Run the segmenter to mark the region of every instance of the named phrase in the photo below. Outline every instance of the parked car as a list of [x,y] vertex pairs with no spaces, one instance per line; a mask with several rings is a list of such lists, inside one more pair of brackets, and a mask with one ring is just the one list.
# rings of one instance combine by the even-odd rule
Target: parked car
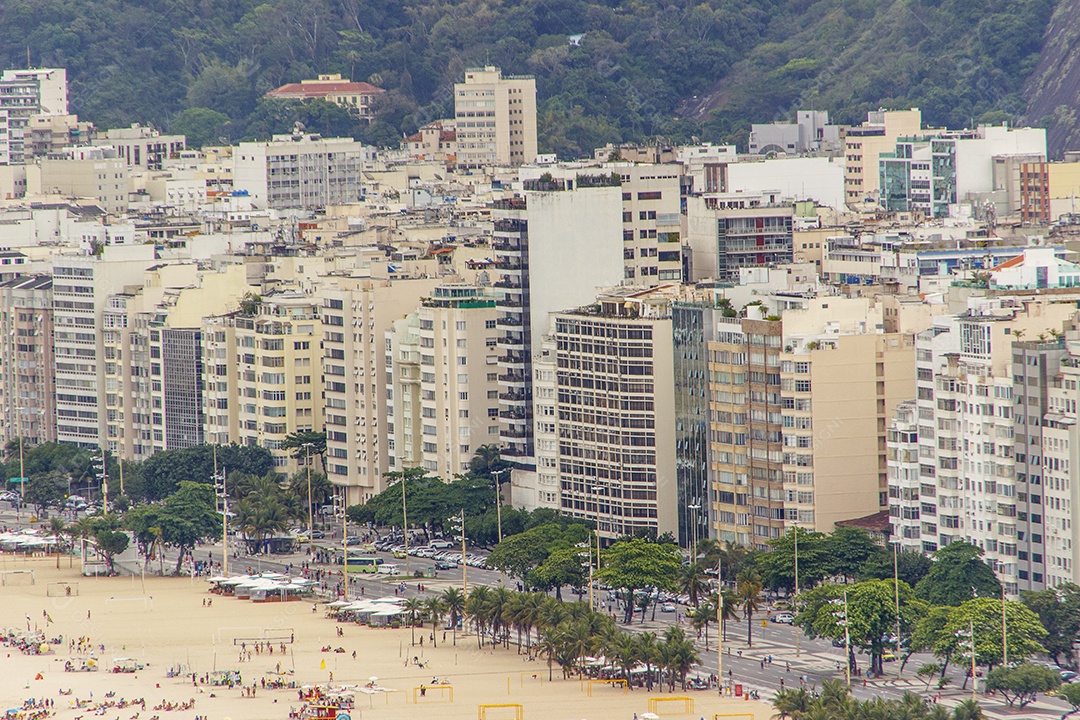
[[457,563],[455,563],[443,560],[439,560],[435,562],[435,570],[453,570],[459,567]]
[[662,603],[659,608],[662,613],[674,613],[676,610],[676,606],[671,603]]
[[454,543],[452,541],[443,539],[435,539],[430,542],[430,547],[441,549],[449,549],[454,547]]
[[785,624],[791,625],[794,620],[794,616],[790,613],[785,612],[783,613],[779,613],[772,616],[772,621],[776,623]]

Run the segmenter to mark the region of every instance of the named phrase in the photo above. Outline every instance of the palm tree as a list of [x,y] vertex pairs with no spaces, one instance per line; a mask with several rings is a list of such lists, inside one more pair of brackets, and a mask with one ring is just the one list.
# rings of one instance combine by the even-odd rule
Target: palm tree
[[[739,601],[735,593],[731,591],[722,591],[723,605],[721,611],[722,633],[724,642],[727,640],[727,622],[730,620],[738,620]],[[719,600],[719,596],[717,596],[717,603]]]
[[752,647],[752,629],[753,613],[760,609],[762,585],[760,576],[755,570],[749,569],[740,574],[736,589],[737,596],[746,618],[748,633],[747,637],[748,647]]
[[629,689],[630,685],[630,670],[636,663],[638,659],[638,645],[633,635],[627,632],[615,631],[604,640],[605,654],[609,660],[618,665],[622,672],[623,678],[626,682]]
[[593,650],[596,644],[596,639],[587,623],[582,621],[577,621],[565,628],[562,634],[562,640],[575,659],[580,679],[585,665],[585,659]]
[[788,718],[801,718],[811,710],[813,698],[805,688],[781,690],[774,698],[773,705],[781,720],[788,720]]
[[504,645],[508,647],[509,633],[505,631],[509,624],[507,620],[511,606],[511,599],[516,593],[504,587],[498,586],[491,590],[489,601],[489,617],[491,624],[493,644],[499,644],[500,633],[502,634]]
[[401,605],[407,616],[411,632],[411,645],[415,645],[415,628],[417,620],[425,608],[423,600],[417,597],[406,598],[406,601]]
[[695,609],[691,617],[693,625],[698,632],[704,629],[704,641],[707,648],[708,646],[708,632],[709,624],[716,619],[716,607],[710,602],[706,602]]
[[654,662],[658,656],[658,646],[656,633],[651,632],[643,632],[637,635],[636,639],[638,651],[638,661],[646,663],[647,675],[647,689],[651,690],[653,682],[653,672],[652,667]]
[[482,648],[484,631],[491,616],[491,590],[487,586],[475,585],[469,593],[465,606],[465,612],[467,616],[471,617],[476,627],[478,648]]
[[691,605],[697,608],[699,597],[708,590],[703,566],[697,562],[691,562],[691,563],[681,566],[677,582],[679,588],[682,593],[689,596]]
[[978,703],[970,699],[966,699],[954,708],[953,715],[953,720],[986,720],[986,716]]
[[56,544],[56,568],[59,569],[60,565],[61,543],[61,536],[65,531],[65,523],[62,518],[54,516],[50,518],[49,523],[50,532],[53,537]]
[[450,616],[453,632],[453,643],[456,647],[456,632],[459,620],[464,613],[466,600],[464,595],[460,589],[454,587],[450,587],[445,590],[442,595],[442,600],[445,610]]
[[552,674],[553,670],[553,662],[559,650],[559,645],[556,639],[554,630],[542,633],[536,644],[535,649],[538,656],[542,658],[546,658],[549,671],[549,683],[553,680]]
[[437,648],[437,627],[446,611],[446,606],[442,598],[438,597],[431,597],[426,600],[424,604],[426,613],[432,624],[432,636],[433,646]]

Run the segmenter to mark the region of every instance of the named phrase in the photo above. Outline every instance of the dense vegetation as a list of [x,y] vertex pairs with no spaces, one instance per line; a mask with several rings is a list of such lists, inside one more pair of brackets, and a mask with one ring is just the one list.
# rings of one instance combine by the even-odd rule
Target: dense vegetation
[[[696,4],[654,0],[524,0],[506,3],[370,0],[10,0],[0,4],[0,64],[24,68],[28,49],[34,65],[68,67],[73,111],[105,128],[137,121],[191,133],[196,144],[261,136],[290,129],[297,118],[321,133],[353,134],[373,143],[390,144],[426,121],[451,114],[453,84],[467,67],[494,63],[509,73],[537,76],[542,150],[576,155],[608,142],[664,135],[672,139],[743,140],[750,123],[788,118],[797,109],[829,109],[836,122],[857,122],[876,107],[921,107],[928,123],[960,127],[979,120],[1004,120],[1025,114],[1022,87],[1038,61],[1043,32],[1056,3],[1050,0],[705,0]],[[322,72],[336,72],[386,88],[374,125],[362,127],[344,111],[324,104],[268,103],[260,99],[269,89]]]

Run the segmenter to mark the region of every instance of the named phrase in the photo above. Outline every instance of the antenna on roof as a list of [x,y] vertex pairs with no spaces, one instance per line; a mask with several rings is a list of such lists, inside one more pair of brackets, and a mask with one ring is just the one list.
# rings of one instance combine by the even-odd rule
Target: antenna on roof
[[29,46],[28,45],[26,49],[27,55],[27,69],[32,69],[31,58],[31,51]]

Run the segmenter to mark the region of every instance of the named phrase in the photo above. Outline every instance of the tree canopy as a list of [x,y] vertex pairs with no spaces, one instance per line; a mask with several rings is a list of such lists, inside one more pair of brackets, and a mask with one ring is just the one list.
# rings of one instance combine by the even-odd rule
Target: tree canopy
[[[879,107],[920,107],[928,124],[967,127],[972,119],[1007,120],[1025,111],[1022,90],[1040,56],[1042,36],[1056,4],[1051,0],[922,3],[916,16],[902,3],[858,3],[822,0],[810,14],[799,0],[716,0],[676,6],[649,0],[633,3],[568,0],[468,6],[426,1],[406,4],[377,0],[238,0],[226,4],[179,0],[167,6],[131,0],[7,0],[0,9],[1,36],[20,39],[0,47],[4,67],[24,67],[28,51],[36,66],[69,68],[71,111],[103,128],[138,122],[172,130],[189,130],[198,144],[223,136],[236,140],[289,131],[299,116],[310,129],[391,144],[429,120],[453,116],[453,87],[468,66],[498,65],[507,74],[533,74],[537,80],[541,150],[578,157],[605,143],[661,137],[745,143],[750,124],[788,116],[808,105],[829,109],[832,121],[852,124]],[[345,110],[261,99],[272,88],[329,72],[373,83],[387,90],[376,100],[372,125]]]
[[647,588],[654,588],[673,591],[680,562],[677,548],[672,545],[654,542],[641,538],[633,538],[616,542],[602,551],[602,566],[598,573],[599,579],[612,587],[620,589],[624,593],[625,613],[627,623],[633,617],[635,591]]
[[982,561],[983,550],[967,542],[954,542],[932,553],[934,562],[929,571],[915,588],[916,594],[934,605],[946,605],[957,606],[974,597],[1000,597],[1001,584],[991,568]]

